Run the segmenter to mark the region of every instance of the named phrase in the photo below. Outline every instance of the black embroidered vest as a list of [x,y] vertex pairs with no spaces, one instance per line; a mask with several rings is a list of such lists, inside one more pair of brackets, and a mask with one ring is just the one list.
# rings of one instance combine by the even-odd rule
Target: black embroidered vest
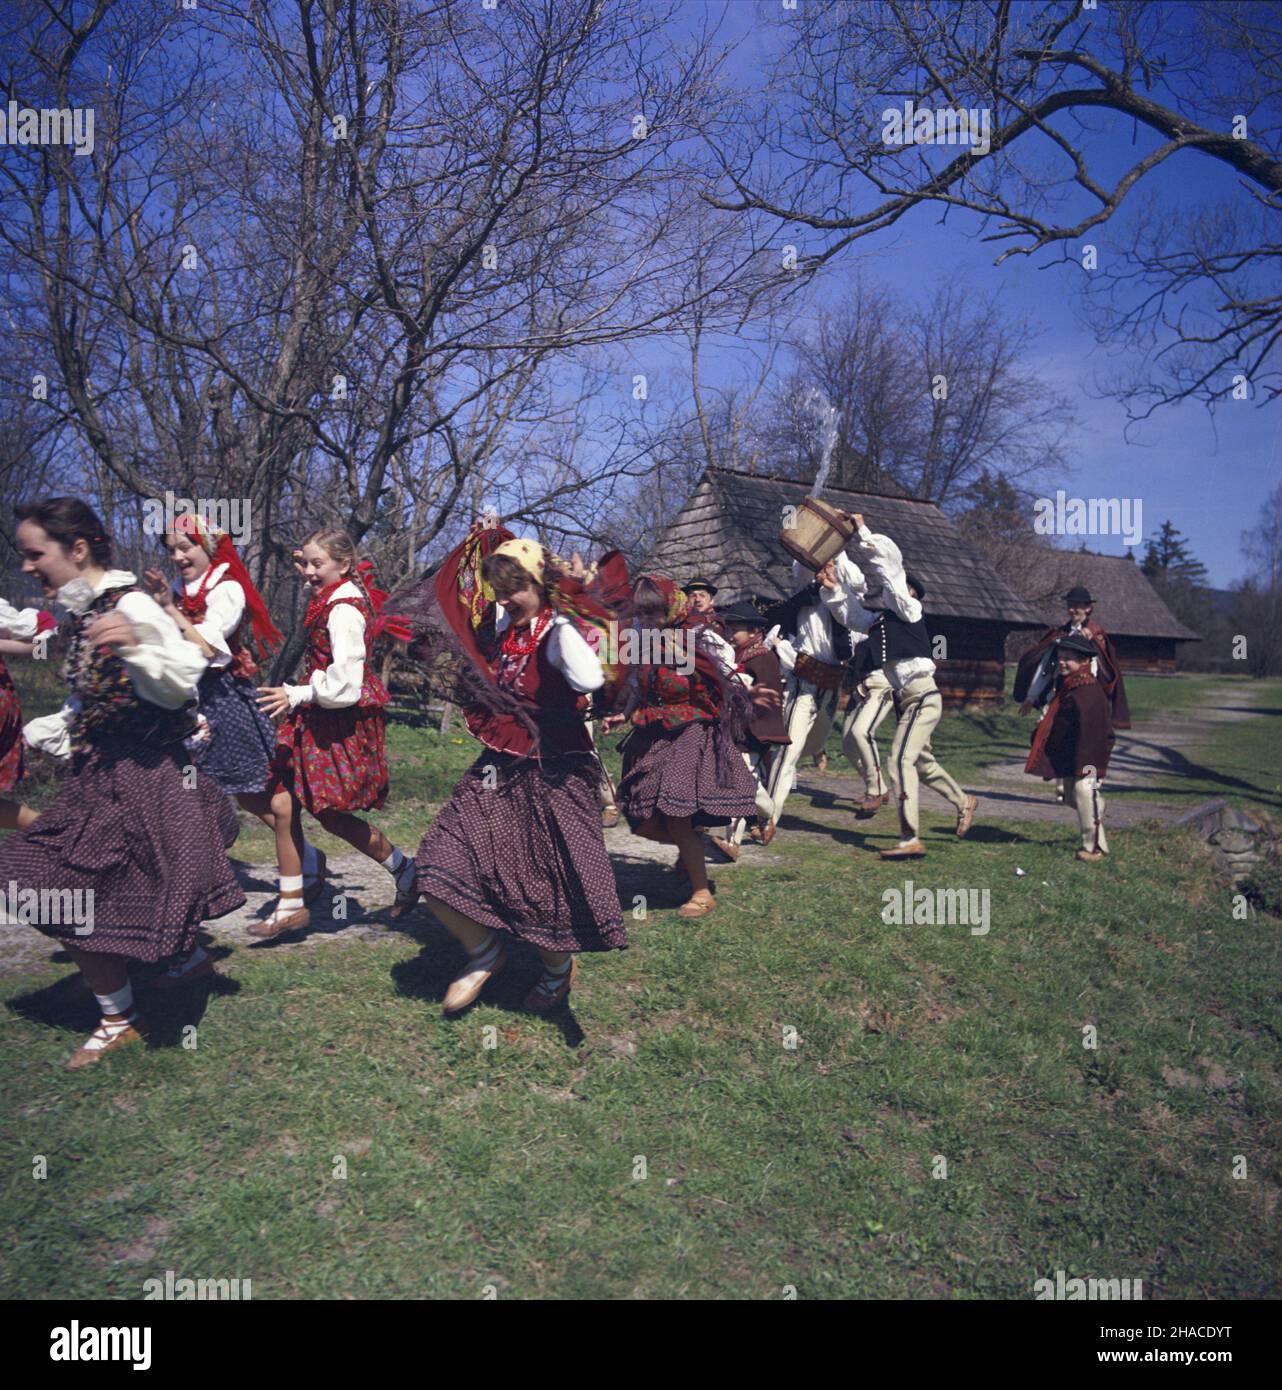
[[858,655],[859,669],[862,673],[882,668],[888,663],[917,658],[933,659],[931,639],[923,620],[909,623],[886,609],[869,630],[867,641],[861,645]]
[[113,610],[123,595],[138,588],[137,584],[106,589],[95,597],[82,614],[69,616],[70,643],[60,674],[80,701],[80,707],[69,732],[72,757],[76,764],[95,747],[111,741],[139,742],[155,746],[179,742],[195,731],[196,700],[178,709],[165,709],[142,698],[135,690],[123,660],[107,645],[90,646],[84,634],[98,618]]

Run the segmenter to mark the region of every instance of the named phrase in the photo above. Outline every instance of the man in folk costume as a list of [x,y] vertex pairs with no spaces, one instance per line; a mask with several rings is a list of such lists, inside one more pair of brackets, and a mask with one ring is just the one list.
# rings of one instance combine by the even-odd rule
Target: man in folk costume
[[842,746],[847,760],[863,774],[866,793],[855,809],[859,818],[869,818],[891,799],[884,780],[876,739],[877,730],[894,706],[894,692],[884,672],[873,662],[865,628],[871,620],[864,604],[870,600],[865,586],[855,592],[844,590],[825,591],[825,601],[832,616],[848,631],[853,652],[847,668],[856,682],[843,727]]
[[1076,858],[1086,862],[1097,862],[1109,852],[1103,824],[1104,799],[1099,785],[1106,772],[1114,739],[1107,693],[1090,667],[1097,647],[1085,633],[1077,632],[1062,636],[1056,644],[1057,663],[1061,676],[1046,715],[1035,728],[1025,771],[1045,779],[1060,778],[1077,813],[1082,843]]
[[[769,789],[774,805],[776,822],[781,819],[787,799],[795,784],[797,765],[805,753],[822,749],[835,717],[840,690],[853,649],[852,634],[834,614],[833,605],[849,604],[858,609],[857,599],[865,590],[864,575],[843,551],[819,569],[813,580],[790,598],[768,610],[765,617],[772,626],[764,641],[775,651],[786,679],[784,693],[784,722],[789,741],[771,771]],[[794,560],[793,579],[798,583],[806,571]]]
[[1113,728],[1131,728],[1126,692],[1118,659],[1106,633],[1093,618],[1094,601],[1086,587],[1078,585],[1071,588],[1064,596],[1067,609],[1067,621],[1060,626],[1049,629],[1019,660],[1012,696],[1020,705],[1020,714],[1027,713],[1032,708],[1044,708],[1052,697],[1056,668],[1056,645],[1060,638],[1071,633],[1081,633],[1091,641],[1093,648],[1090,667],[1108,697]]
[[715,632],[720,632],[722,625],[715,608],[714,600],[718,589],[705,579],[697,577],[683,586],[682,592],[686,595],[688,606],[685,624],[688,628],[709,627]]
[[887,536],[872,534],[857,513],[854,518],[863,555],[882,586],[879,596],[869,595],[865,602],[876,605],[868,631],[870,662],[884,673],[900,700],[900,720],[892,747],[889,773],[898,808],[901,838],[895,847],[881,851],[883,859],[924,858],[926,851],[919,838],[919,781],[923,781],[957,808],[956,836],[963,839],[971,826],[978,798],[968,795],[933,756],[931,737],[942,716],[942,698],[935,682],[931,640],[923,620],[922,600],[927,589],[923,581],[905,570],[898,546]]
[[[765,619],[751,603],[743,601],[722,612],[721,621],[728,633],[738,677],[749,689],[753,701],[750,722],[739,748],[757,783],[756,802],[761,844],[769,844],[775,833],[775,807],[766,785],[772,758],[777,757],[788,744],[788,735],[782,717],[782,678],[778,659],[764,641]],[[726,858],[736,861],[748,821],[740,816],[732,823],[725,838],[712,837],[713,843]]]

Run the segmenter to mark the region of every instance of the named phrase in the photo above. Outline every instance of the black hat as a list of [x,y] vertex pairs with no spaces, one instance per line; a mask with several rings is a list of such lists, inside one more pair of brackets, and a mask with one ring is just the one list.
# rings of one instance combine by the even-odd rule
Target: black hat
[[726,628],[741,626],[767,627],[766,620],[759,610],[750,602],[741,600],[718,611],[718,618]]
[[911,572],[905,571],[905,577],[907,584],[917,590],[919,597],[924,598],[926,593],[926,585],[920,578]]
[[714,598],[718,591],[716,587],[706,580],[699,578],[694,578],[683,586],[683,592],[688,595],[695,590],[705,590]]
[[1078,632],[1072,632],[1061,638],[1056,643],[1056,647],[1060,650],[1088,657],[1096,655],[1096,648],[1093,642],[1083,634]]
[[1093,605],[1094,601],[1086,587],[1078,585],[1071,588],[1064,596],[1065,602],[1070,605],[1076,606],[1085,605]]

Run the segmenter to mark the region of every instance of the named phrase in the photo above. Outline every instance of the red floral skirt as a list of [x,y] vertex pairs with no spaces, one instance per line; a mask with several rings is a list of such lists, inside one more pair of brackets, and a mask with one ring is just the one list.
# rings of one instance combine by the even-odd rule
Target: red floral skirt
[[0,660],[0,795],[11,790],[23,775],[24,746],[22,736],[22,719],[19,698],[5,664]]
[[279,727],[269,790],[290,789],[310,813],[334,810],[353,812],[382,807],[388,793],[389,779],[385,747],[385,721],[381,707],[357,706],[330,710],[313,704],[298,707]]

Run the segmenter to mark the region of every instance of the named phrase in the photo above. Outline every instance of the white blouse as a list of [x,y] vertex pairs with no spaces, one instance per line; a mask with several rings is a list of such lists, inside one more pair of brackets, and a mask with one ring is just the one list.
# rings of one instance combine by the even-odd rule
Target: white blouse
[[[206,615],[199,623],[193,624],[195,630],[216,652],[208,661],[208,669],[221,670],[230,664],[232,657],[229,641],[238,629],[245,615],[246,601],[243,586],[236,580],[220,580],[219,576],[227,569],[226,563],[219,563],[213,570],[206,595]],[[188,597],[195,596],[204,575],[184,584]]]
[[[604,683],[604,673],[599,659],[575,625],[563,614],[555,614],[544,639],[549,659],[576,692],[587,693],[601,688]],[[504,605],[499,603],[495,628],[496,634],[501,634],[511,625],[511,618]]]
[[37,634],[39,610],[35,608],[16,609],[4,599],[0,599],[0,637],[20,641],[32,641]]
[[[292,709],[306,703],[314,703],[323,708],[339,709],[357,705],[360,699],[365,669],[365,618],[358,608],[349,603],[340,603],[330,609],[326,621],[332,652],[331,664],[325,669],[314,671],[307,685],[284,685]],[[333,592],[331,599],[366,597],[354,581],[346,581]]]
[[[886,607],[905,622],[916,623],[924,616],[921,604],[909,591],[901,551],[888,536],[871,533],[865,524],[858,533],[870,566],[883,582],[883,595]],[[885,663],[884,672],[894,690],[901,690],[912,681],[924,676],[933,676],[936,670],[935,661],[924,657],[913,657]]]
[[[177,624],[154,599],[140,590],[124,593],[113,609],[132,624],[138,641],[115,648],[139,697],[165,709],[177,709],[196,698],[198,682],[205,669],[205,660],[197,648],[185,639]],[[70,756],[70,729],[81,704],[73,694],[57,713],[33,719],[24,728],[24,739],[31,746],[58,758]],[[94,587],[78,579],[60,589],[56,600],[75,615],[83,612],[91,600],[106,590],[136,583],[136,577],[128,571],[108,570]]]

